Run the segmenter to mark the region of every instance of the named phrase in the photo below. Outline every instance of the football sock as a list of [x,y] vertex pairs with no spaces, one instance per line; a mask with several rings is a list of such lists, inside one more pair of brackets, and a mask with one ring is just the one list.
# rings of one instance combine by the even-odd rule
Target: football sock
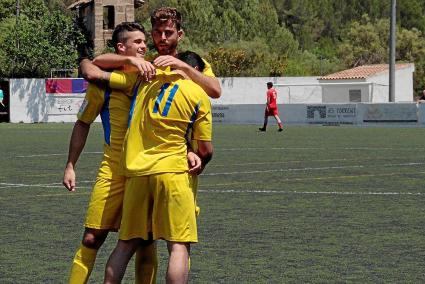
[[282,129],[283,127],[282,123],[278,123],[279,128]]
[[158,261],[156,248],[156,244],[152,243],[151,245],[144,247],[139,248],[136,252],[135,269],[135,283],[140,284],[152,284],[156,283],[156,277],[158,266]]
[[98,250],[85,247],[84,245],[81,245],[77,251],[74,257],[73,263],[71,268],[71,272],[69,282],[69,284],[77,284],[86,283],[92,271],[96,258],[97,252]]

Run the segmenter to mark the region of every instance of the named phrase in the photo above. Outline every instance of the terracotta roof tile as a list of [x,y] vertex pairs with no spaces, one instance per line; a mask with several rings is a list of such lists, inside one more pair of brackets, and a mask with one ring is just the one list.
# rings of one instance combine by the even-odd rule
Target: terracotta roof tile
[[[318,78],[323,80],[327,80],[350,79],[365,79],[369,77],[380,73],[387,72],[389,68],[389,64],[377,64],[373,65],[366,65],[360,66],[350,69],[341,71]],[[403,69],[412,65],[408,63],[404,63],[402,64],[396,64],[396,69]]]

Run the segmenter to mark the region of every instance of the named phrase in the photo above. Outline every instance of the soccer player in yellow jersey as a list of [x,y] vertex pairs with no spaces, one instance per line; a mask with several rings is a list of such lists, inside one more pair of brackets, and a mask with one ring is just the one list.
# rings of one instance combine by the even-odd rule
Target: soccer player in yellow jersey
[[[202,72],[200,72],[179,58],[177,50],[178,44],[185,34],[182,28],[182,18],[180,13],[175,8],[165,7],[160,7],[152,12],[150,21],[152,25],[151,35],[153,40],[154,45],[159,55],[153,62],[154,65],[163,68],[170,69],[170,68],[182,71],[192,80],[200,86],[212,98],[219,98],[221,95],[221,89],[219,81],[215,76],[209,63],[204,60],[205,66]],[[120,68],[125,65],[132,65],[140,71],[142,75],[146,78],[150,77],[155,71],[153,71],[150,64],[141,58],[135,58],[131,56],[127,56],[120,54],[103,54],[95,58],[94,64],[104,69],[109,69]],[[197,185],[197,175],[192,175],[192,183],[195,193]]]
[[[160,55],[155,59],[153,63],[160,67],[166,67],[181,70],[196,83],[212,98],[218,98],[221,94],[220,84],[214,75],[209,64],[205,61],[205,70],[201,73],[191,66],[175,57],[177,54],[177,48],[178,42],[183,38],[183,32],[181,28],[181,15],[176,9],[172,8],[163,7],[154,11],[151,16],[152,30],[152,36],[155,47]],[[105,54],[97,57],[94,61],[95,64],[105,69],[119,68],[125,64],[135,65],[145,78],[150,78],[154,72],[150,63],[138,58],[114,54]],[[100,75],[101,79],[109,76]],[[193,176],[196,185],[196,176]]]
[[[180,12],[174,8],[166,7],[160,7],[152,12],[150,20],[152,25],[151,35],[155,48],[159,55],[153,62],[156,67],[177,69],[186,73],[189,78],[197,84],[212,98],[219,98],[221,95],[221,88],[218,80],[212,71],[210,64],[204,60],[206,65],[204,71],[200,72],[188,64],[178,59],[178,54],[177,50],[178,44],[185,34],[182,28],[182,18]],[[150,77],[154,71],[148,63],[144,59],[120,54],[103,54],[95,58],[94,63],[98,66],[104,69],[110,69],[119,68],[126,64],[134,65],[145,77]]]
[[[120,239],[108,262],[105,274],[105,283],[119,283],[124,275],[126,265],[134,252],[145,240],[166,239],[169,252],[169,262],[167,272],[167,283],[187,283],[188,277],[190,243],[198,242],[195,212],[195,198],[190,184],[186,157],[188,133],[192,132],[192,138],[197,141],[198,153],[205,167],[212,155],[211,137],[212,133],[212,121],[210,100],[204,90],[192,81],[182,78],[176,74],[159,70],[152,82],[139,86],[137,99],[130,117],[130,126],[123,147],[122,165],[124,173],[128,178],[124,195],[123,215],[120,231]],[[111,86],[117,87],[117,83],[129,81],[119,77],[129,75],[115,72],[110,76]],[[199,55],[196,59],[197,65],[205,65]]]
[[[63,184],[69,191],[75,191],[75,166],[85,144],[91,124],[100,113],[104,131],[104,153],[88,207],[85,223],[85,229],[81,245],[75,255],[71,271],[69,283],[86,283],[93,268],[98,250],[104,242],[109,231],[116,231],[120,224],[125,177],[118,174],[118,166],[121,155],[122,145],[127,128],[130,103],[129,90],[118,91],[107,88],[101,88],[93,84],[89,84],[85,98],[78,114],[78,119],[74,126],[70,142],[68,159],[64,173]],[[112,39],[117,53],[131,56],[143,57],[146,51],[145,32],[142,26],[136,23],[122,23],[115,28]],[[142,247],[138,252],[136,260],[136,283],[155,283],[157,261],[156,260],[156,251],[154,245]]]

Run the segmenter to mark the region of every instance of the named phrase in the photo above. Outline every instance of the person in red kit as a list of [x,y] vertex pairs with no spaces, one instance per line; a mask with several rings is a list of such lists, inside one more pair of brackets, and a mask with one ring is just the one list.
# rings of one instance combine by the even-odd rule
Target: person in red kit
[[268,117],[273,115],[277,122],[279,127],[278,132],[283,131],[283,126],[281,121],[278,115],[277,100],[277,93],[275,89],[273,87],[273,83],[268,81],[267,86],[268,89],[267,94],[267,100],[264,119],[264,123],[262,128],[259,128],[260,131],[266,131],[266,129],[268,121]]

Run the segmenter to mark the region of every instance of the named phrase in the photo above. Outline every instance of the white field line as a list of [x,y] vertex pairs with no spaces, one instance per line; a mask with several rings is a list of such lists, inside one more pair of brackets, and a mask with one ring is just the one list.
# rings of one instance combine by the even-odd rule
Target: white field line
[[363,168],[372,167],[393,167],[400,166],[398,167],[413,166],[424,165],[425,162],[417,162],[413,163],[405,163],[395,164],[373,165],[366,165],[368,166],[363,165],[341,166],[318,167],[317,168],[309,167],[301,168],[283,169],[263,170],[247,171],[233,172],[211,173],[202,174],[202,176],[208,176],[231,175],[235,175],[252,174],[261,173],[284,172],[307,171],[333,170],[336,169]]
[[[393,195],[400,195],[420,196],[425,195],[425,193],[411,192],[340,192],[334,191],[330,192],[322,191],[290,191],[268,190],[236,190],[228,189],[230,190],[221,189],[223,190],[209,189],[199,189],[198,192],[215,193],[254,193],[277,194],[301,194],[306,195],[310,194],[323,195],[386,195],[384,196]],[[288,178],[282,180],[284,181],[299,181],[314,180],[337,179],[344,179],[366,177],[391,176],[401,175],[397,171],[396,173],[376,174],[350,175],[326,177],[304,178]],[[5,186],[0,188],[23,187],[33,187],[56,188],[61,187],[61,183],[41,184],[33,184],[35,185],[22,184],[0,183],[0,184]],[[43,194],[33,195],[36,197],[46,197],[61,196],[89,195],[90,192],[67,192],[63,193]],[[211,184],[202,184],[198,186],[201,188],[208,188],[220,186],[227,186],[247,184],[254,184],[257,182],[229,182],[231,183]],[[77,186],[77,189],[91,189],[91,187],[83,186]],[[90,183],[94,181],[80,181],[80,183]],[[425,173],[425,172],[416,172],[419,173]]]
[[407,192],[341,192],[333,191],[329,192],[323,191],[289,191],[267,190],[198,190],[199,192],[208,193],[256,193],[285,194],[314,195],[382,195],[386,196],[391,195],[401,195],[420,196],[425,195],[425,193]]
[[[415,192],[344,192],[332,191],[328,192],[324,191],[289,191],[267,190],[221,190],[201,189],[197,192],[208,193],[233,193],[240,194],[249,193],[272,194],[282,194],[287,195],[291,194],[298,195],[357,195],[387,196],[424,196],[425,193]],[[66,193],[48,194],[42,194],[34,195],[34,197],[46,197],[69,196],[74,196],[89,195],[91,192],[64,192]]]
[[381,147],[383,148],[377,147],[337,147],[333,148],[327,147],[275,147],[269,148],[249,147],[247,148],[223,148],[217,149],[216,153],[217,152],[224,151],[239,151],[254,150],[259,151],[282,150],[327,150],[331,151],[340,150],[351,150],[380,151],[385,150],[385,151],[389,150],[406,151],[412,151],[425,150],[422,148],[405,148]]
[[[231,175],[238,175],[260,173],[285,172],[308,171],[312,171],[329,170],[338,169],[361,168],[374,167],[378,166],[383,167],[394,167],[398,166],[400,167],[424,165],[425,163],[418,162],[412,163],[391,164],[377,165],[362,165],[342,166],[320,167],[315,168],[311,167],[302,168],[282,169],[265,170],[249,171],[232,172],[214,173],[210,173],[200,175],[202,176],[208,176]],[[36,184],[20,184],[4,183],[0,183],[0,189],[6,188],[17,187],[56,187],[63,185],[60,183]],[[286,181],[297,180],[307,180],[312,178],[294,178],[287,178]],[[91,183],[95,181],[77,181],[77,187],[79,183]],[[325,179],[328,177],[319,177],[313,179]],[[353,175],[353,177],[361,177],[365,175],[357,175]],[[352,176],[340,176],[339,178],[346,178]],[[379,175],[367,175],[365,176],[380,176]],[[339,177],[330,177],[333,178],[337,178]]]
[[[38,184],[23,184],[5,183],[0,183],[0,189],[8,188],[21,187],[33,187],[52,188],[63,187],[62,183],[55,182],[57,183]],[[93,180],[91,181],[77,181],[77,187],[80,188],[92,188],[90,187],[82,187],[78,186],[78,184],[85,183],[92,183],[95,181]]]
[[[358,178],[369,177],[374,178],[372,177],[393,176],[398,176],[404,174],[399,172],[393,172],[395,173],[375,174],[371,174],[349,175],[336,176],[318,177],[296,178],[287,178],[279,179],[279,181],[290,182],[316,180],[321,180],[342,179],[353,179]],[[213,187],[226,186],[233,185],[258,184],[262,184],[262,182],[258,181],[260,182],[233,182],[229,183],[213,184],[201,184],[197,186],[199,187]],[[414,174],[420,174],[425,172],[417,172]]]
[[[26,155],[21,155],[15,157],[17,158],[24,158],[41,157],[59,156],[66,156],[69,154],[67,153],[53,153],[49,154],[44,154]],[[84,152],[81,154],[101,154],[104,152]]]
[[[315,147],[283,147],[261,148],[257,148],[253,147],[251,148],[226,148],[216,149],[216,153],[223,151],[248,151],[246,150],[253,151],[251,150],[259,151],[282,150],[327,150],[331,151],[340,150],[353,150],[376,151],[385,151],[389,150],[406,151],[420,151],[425,149],[421,148],[394,148],[388,147],[384,148],[376,147],[347,147],[337,148]],[[45,154],[25,155],[21,155],[15,157],[19,158],[45,157],[54,156],[67,156],[69,153],[53,153],[49,154]],[[104,152],[83,152],[83,154],[101,154]]]
[[[209,165],[208,163],[208,168],[213,167],[235,166],[261,165],[280,164],[298,163],[302,163],[307,161],[305,160],[289,160],[285,161],[276,161],[270,162],[272,161],[264,162],[249,162],[245,163],[225,164],[214,164],[212,161]],[[308,162],[328,162],[349,161],[361,161],[376,160],[374,161],[381,160],[389,160],[387,159],[368,158],[358,159],[353,159],[341,158],[339,159],[326,159],[308,160]]]

